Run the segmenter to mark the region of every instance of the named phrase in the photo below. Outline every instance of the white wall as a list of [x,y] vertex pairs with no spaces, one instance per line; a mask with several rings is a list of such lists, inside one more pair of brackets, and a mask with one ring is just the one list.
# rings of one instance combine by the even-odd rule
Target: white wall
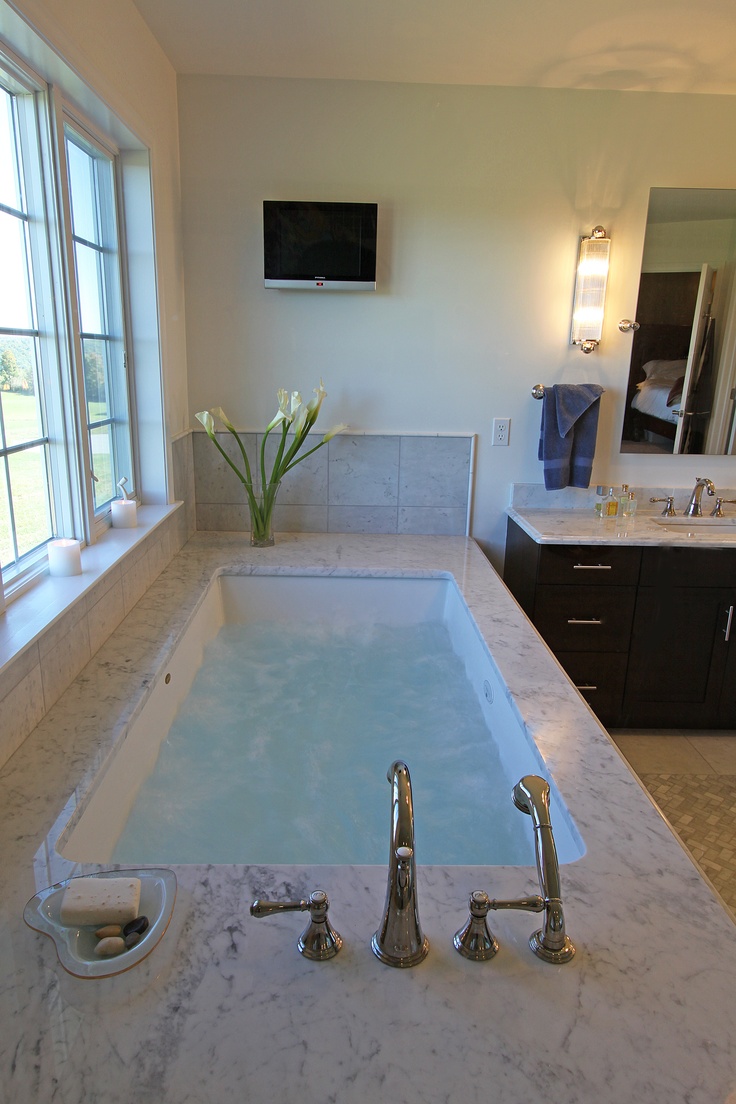
[[[191,413],[219,403],[242,427],[258,428],[274,414],[276,387],[308,389],[323,375],[328,392],[323,421],[347,421],[355,431],[475,431],[479,436],[474,534],[499,563],[504,543],[504,511],[511,481],[541,482],[541,467],[536,458],[540,405],[529,395],[533,383],[601,381],[605,388],[593,481],[687,486],[701,470],[718,482],[734,474],[735,459],[621,457],[618,451],[631,337],[618,332],[617,322],[635,311],[650,186],[731,188],[736,180],[736,146],[718,140],[736,125],[736,99],[725,97],[180,76],[179,95]],[[261,202],[265,197],[376,201],[380,204],[379,291],[374,295],[265,291],[262,284]],[[567,345],[578,236],[603,222],[613,239],[606,325],[602,347],[588,357]],[[498,415],[511,418],[511,446],[490,448],[490,422]]]

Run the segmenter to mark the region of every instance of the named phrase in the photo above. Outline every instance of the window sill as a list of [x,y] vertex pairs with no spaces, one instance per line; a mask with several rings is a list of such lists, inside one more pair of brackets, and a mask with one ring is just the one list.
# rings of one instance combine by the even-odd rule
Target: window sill
[[93,545],[82,549],[82,575],[68,577],[53,577],[42,575],[35,584],[9,603],[5,611],[0,614],[0,673],[28,647],[36,641],[69,610],[80,601],[156,529],[180,507],[180,503],[166,505],[141,506],[138,510],[138,526],[134,529],[110,529]]

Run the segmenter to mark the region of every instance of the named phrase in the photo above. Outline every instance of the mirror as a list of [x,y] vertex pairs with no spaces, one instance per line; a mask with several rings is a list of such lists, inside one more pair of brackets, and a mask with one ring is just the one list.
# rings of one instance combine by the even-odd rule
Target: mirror
[[621,453],[736,454],[736,421],[734,417],[736,374],[736,191],[726,190],[652,188],[650,194],[636,314],[621,443]]

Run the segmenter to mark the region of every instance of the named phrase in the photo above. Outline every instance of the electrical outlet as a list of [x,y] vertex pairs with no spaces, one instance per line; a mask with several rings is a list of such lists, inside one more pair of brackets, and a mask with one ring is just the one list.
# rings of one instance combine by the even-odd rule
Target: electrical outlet
[[493,438],[492,442],[493,446],[508,446],[509,442],[510,422],[510,418],[495,418],[493,421]]

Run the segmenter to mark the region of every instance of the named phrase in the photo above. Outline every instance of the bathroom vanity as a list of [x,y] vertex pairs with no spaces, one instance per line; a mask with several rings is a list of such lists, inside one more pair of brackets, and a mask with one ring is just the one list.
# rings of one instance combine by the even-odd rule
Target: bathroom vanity
[[599,718],[610,727],[736,728],[736,528],[709,526],[707,518],[689,525],[653,516],[598,521],[583,511],[513,510],[508,520],[504,581]]

